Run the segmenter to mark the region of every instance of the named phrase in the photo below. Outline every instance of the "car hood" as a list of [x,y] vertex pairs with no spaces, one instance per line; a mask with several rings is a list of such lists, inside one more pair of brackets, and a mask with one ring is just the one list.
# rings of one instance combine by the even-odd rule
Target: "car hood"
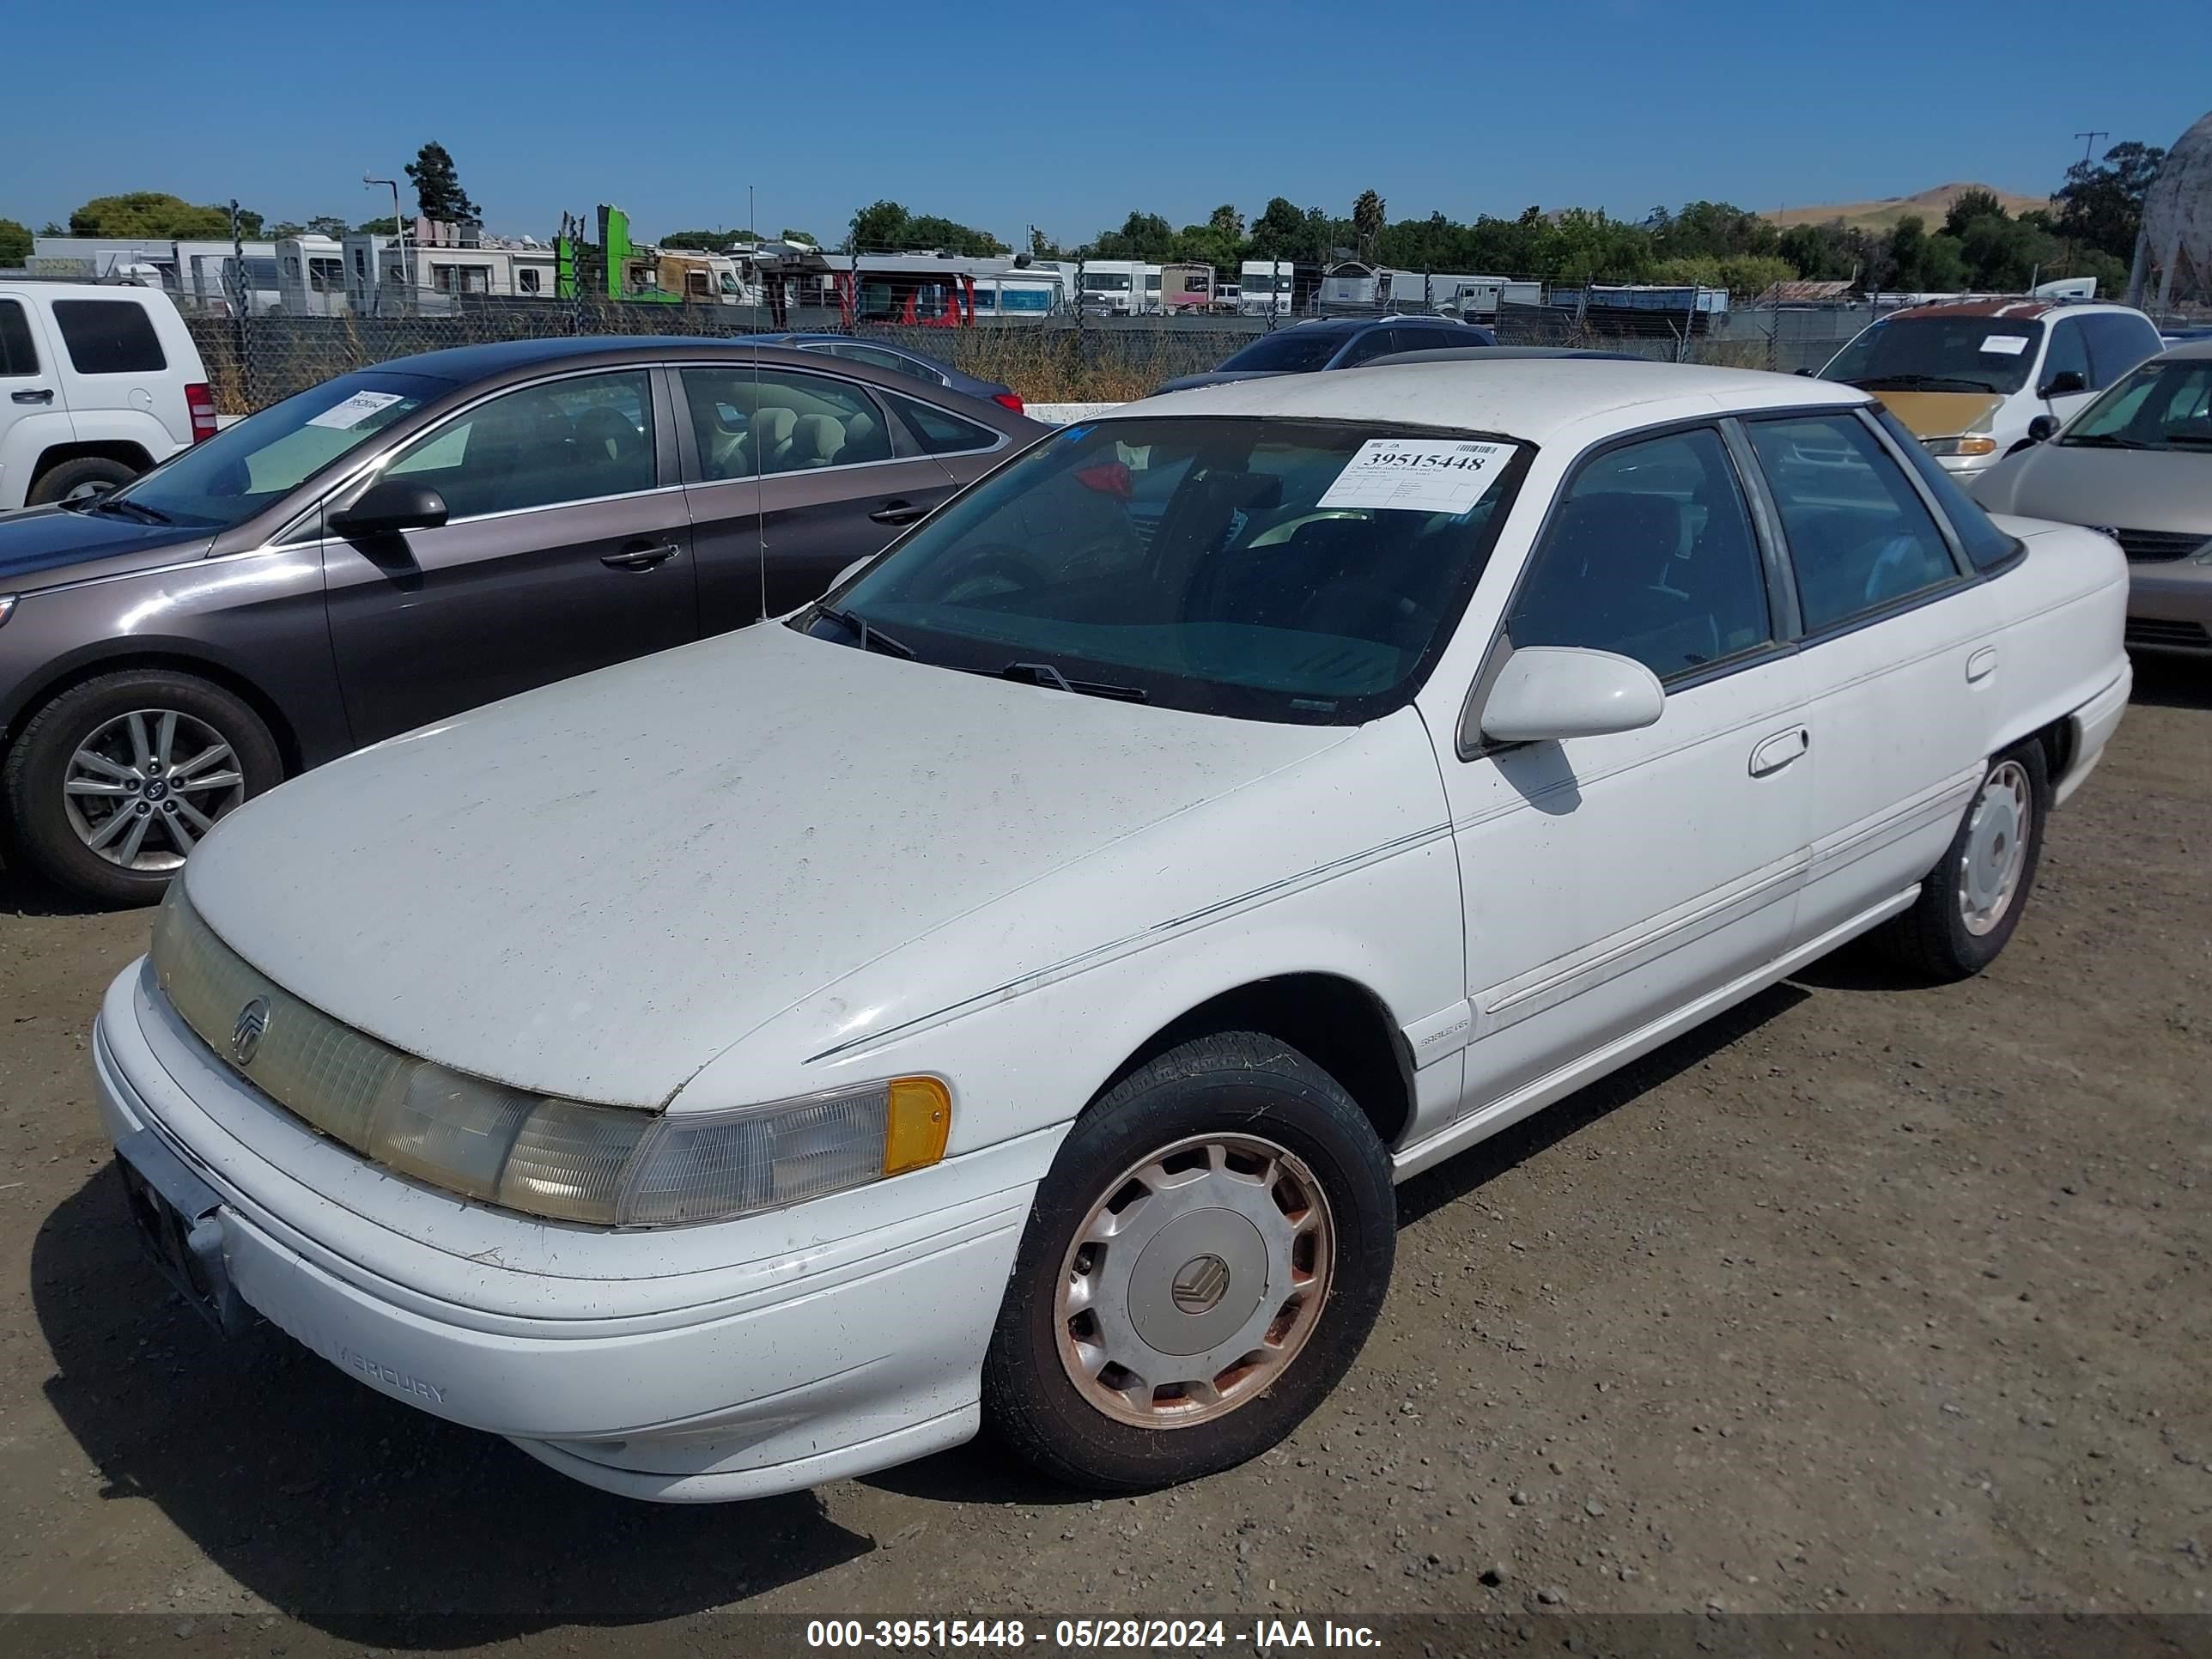
[[1995,393],[1880,390],[1873,393],[1915,435],[1923,439],[1954,436],[1977,431],[1987,431],[2004,398]]
[[1259,379],[1278,377],[1289,372],[1276,370],[1228,370],[1224,369],[1177,377],[1162,384],[1153,395],[1200,387]]
[[716,1054],[833,981],[1141,830],[1332,748],[1353,728],[1268,725],[1132,706],[872,655],[770,623],[605,670],[401,736],[301,776],[224,819],[185,866],[188,896],[215,933],[273,981],[392,1046],[505,1084],[613,1104],[660,1108]]
[[2212,540],[2212,453],[2177,451],[2124,450],[2045,443],[2008,459],[1973,492],[1984,506],[2005,512],[2078,524],[2166,532],[2199,532]]
[[141,523],[118,516],[48,507],[0,516],[0,593],[21,593],[88,576],[119,574],[143,566],[197,556],[212,542],[210,532]]

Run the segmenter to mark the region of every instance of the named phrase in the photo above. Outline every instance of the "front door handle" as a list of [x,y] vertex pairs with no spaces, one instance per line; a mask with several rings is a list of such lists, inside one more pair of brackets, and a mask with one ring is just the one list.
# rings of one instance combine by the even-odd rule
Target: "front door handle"
[[1749,770],[1752,776],[1765,775],[1781,769],[1805,754],[1809,750],[1809,731],[1801,726],[1769,737],[1756,746],[1750,757]]
[[12,394],[12,402],[21,404],[52,404],[55,395],[51,387],[15,391]]
[[916,506],[900,498],[885,501],[880,507],[867,515],[872,521],[887,526],[904,526],[913,523],[927,514],[927,507]]
[[1966,679],[1972,684],[1986,679],[1996,669],[1998,663],[1998,653],[1996,647],[1990,645],[1974,652],[1968,659],[1965,671]]
[[602,556],[601,562],[609,568],[630,571],[647,571],[655,568],[677,556],[680,550],[675,542],[656,544],[640,542],[626,545],[618,551]]

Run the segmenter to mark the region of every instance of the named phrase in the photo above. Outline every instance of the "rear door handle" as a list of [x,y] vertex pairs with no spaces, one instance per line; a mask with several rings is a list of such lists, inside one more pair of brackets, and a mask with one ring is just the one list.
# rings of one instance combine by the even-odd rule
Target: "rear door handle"
[[1806,753],[1809,748],[1809,731],[1801,726],[1769,737],[1756,746],[1750,757],[1749,770],[1752,776],[1761,776],[1780,770]]
[[1983,647],[1971,655],[1966,665],[1966,678],[1971,683],[1984,680],[1996,669],[1998,663],[1998,653],[1996,647]]
[[904,526],[913,523],[927,514],[927,507],[915,506],[902,499],[886,501],[880,507],[867,515],[872,521],[887,526]]
[[647,571],[655,568],[677,556],[680,550],[675,542],[656,544],[641,542],[627,545],[617,552],[602,556],[601,562],[609,568],[630,571]]
[[55,394],[50,387],[15,391],[12,394],[12,402],[21,404],[52,404]]

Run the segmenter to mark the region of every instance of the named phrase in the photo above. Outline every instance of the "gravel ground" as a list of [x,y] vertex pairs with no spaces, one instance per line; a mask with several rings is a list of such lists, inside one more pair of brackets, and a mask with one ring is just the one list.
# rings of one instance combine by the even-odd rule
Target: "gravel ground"
[[[1406,1188],[1397,1279],[1373,1340],[1343,1388],[1285,1447],[1241,1470],[1176,1491],[1102,1503],[1044,1486],[981,1445],[811,1492],[722,1509],[659,1509],[592,1493],[497,1442],[412,1412],[266,1332],[222,1347],[137,1258],[90,1101],[86,1030],[104,982],[143,947],[148,914],[81,915],[0,873],[0,1612],[156,1614],[100,1630],[269,1635],[276,1648],[430,1640],[411,1614],[477,1613],[465,1639],[600,1643],[688,1628],[714,1610],[848,1615],[1293,1613],[1933,1611],[2212,1613],[2212,1389],[2207,1389],[2207,1181],[2212,1174],[2212,672],[2149,665],[2103,769],[2052,825],[2039,893],[2006,957],[1975,982],[1916,989],[1850,951]],[[35,1626],[66,1646],[94,1625]]]

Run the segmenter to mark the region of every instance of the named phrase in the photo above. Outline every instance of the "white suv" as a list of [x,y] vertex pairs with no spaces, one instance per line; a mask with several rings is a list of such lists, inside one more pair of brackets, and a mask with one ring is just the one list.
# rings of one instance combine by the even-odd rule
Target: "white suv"
[[173,301],[160,290],[128,286],[0,278],[0,511],[57,502],[113,488],[217,430],[214,402],[200,355]]

